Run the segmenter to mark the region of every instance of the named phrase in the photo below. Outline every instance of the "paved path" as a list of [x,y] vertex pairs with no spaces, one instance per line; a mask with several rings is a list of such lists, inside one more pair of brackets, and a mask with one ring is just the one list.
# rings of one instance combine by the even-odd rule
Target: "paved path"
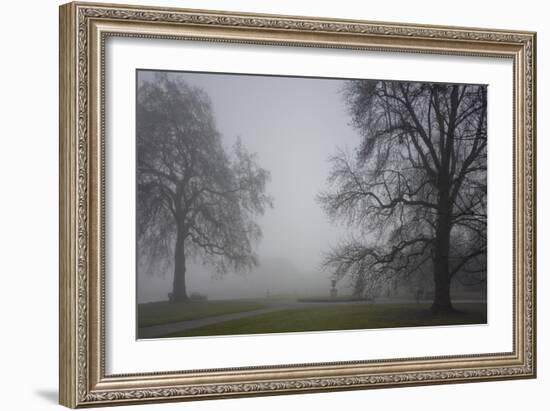
[[244,318],[282,310],[289,308],[285,306],[272,306],[261,309],[215,316],[198,319],[194,320],[190,320],[141,328],[139,330],[139,339],[144,339],[157,338],[169,334],[218,323]]
[[140,339],[158,338],[164,335],[196,328],[208,325],[255,316],[267,313],[306,306],[308,307],[329,304],[349,304],[352,302],[322,302],[318,303],[314,302],[301,302],[294,300],[279,300],[251,299],[250,302],[257,302],[265,306],[265,308],[254,310],[221,315],[202,318],[194,320],[188,320],[172,323],[140,328],[138,332]]
[[[189,320],[172,323],[140,328],[138,334],[138,339],[149,339],[161,337],[168,334],[188,330],[205,326],[259,315],[284,310],[305,307],[310,307],[328,305],[332,306],[346,304],[374,304],[370,302],[360,301],[316,302],[302,302],[294,300],[269,300],[259,299],[249,301],[256,301],[266,306],[265,308],[249,311],[214,316],[193,320]],[[381,298],[376,300],[376,304],[409,303],[415,303],[416,301],[412,299],[398,300]],[[482,302],[478,300],[458,300],[454,303],[471,303]],[[430,301],[421,301],[421,303],[427,303]]]

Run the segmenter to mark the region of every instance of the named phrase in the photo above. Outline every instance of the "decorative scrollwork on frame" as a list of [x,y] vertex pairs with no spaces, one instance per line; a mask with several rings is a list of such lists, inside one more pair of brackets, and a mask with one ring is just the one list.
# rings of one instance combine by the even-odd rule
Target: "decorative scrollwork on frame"
[[522,366],[512,368],[501,368],[429,372],[402,373],[391,375],[375,375],[332,378],[321,378],[245,383],[223,384],[215,384],[179,387],[135,390],[104,391],[89,393],[86,397],[86,402],[118,401],[130,401],[160,398],[182,398],[208,396],[225,396],[233,394],[242,394],[265,393],[281,391],[308,391],[332,388],[349,388],[385,386],[404,384],[412,384],[432,381],[447,382],[459,381],[467,379],[474,380],[484,380],[496,377],[509,377],[524,374],[526,370]]

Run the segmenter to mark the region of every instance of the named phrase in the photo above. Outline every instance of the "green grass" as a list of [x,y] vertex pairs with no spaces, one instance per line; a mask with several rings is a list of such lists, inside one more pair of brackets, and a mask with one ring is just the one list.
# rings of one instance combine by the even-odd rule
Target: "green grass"
[[298,298],[297,300],[298,302],[323,303],[346,302],[358,301],[356,300],[359,300],[350,296],[338,296],[332,297],[328,296],[324,295],[326,296],[318,296],[306,297]]
[[429,304],[366,304],[330,305],[284,310],[206,326],[166,335],[164,337],[201,336],[270,333],[365,329],[443,325],[474,324],[481,324],[486,323],[486,303],[472,303],[470,304],[455,304],[456,313],[435,315],[431,312]]
[[166,324],[175,322],[198,319],[212,316],[251,311],[263,308],[265,307],[260,303],[242,300],[234,300],[230,301],[193,301],[177,303],[163,302],[144,303],[138,305],[138,327],[141,328],[156,325]]

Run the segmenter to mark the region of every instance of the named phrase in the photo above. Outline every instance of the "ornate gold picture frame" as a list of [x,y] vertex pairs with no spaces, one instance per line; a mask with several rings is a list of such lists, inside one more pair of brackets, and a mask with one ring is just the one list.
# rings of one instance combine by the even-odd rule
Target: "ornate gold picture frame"
[[[535,180],[536,126],[536,34],[528,32],[322,19],[314,18],[85,3],[70,3],[60,8],[60,403],[70,408],[123,404],[360,389],[527,378],[536,377],[536,184]],[[510,85],[513,89],[513,146],[511,162],[513,169],[513,250],[501,250],[513,254],[512,334],[511,351],[470,354],[369,359],[353,358],[348,361],[298,362],[286,365],[273,364],[267,356],[261,366],[243,364],[237,367],[171,370],[172,371],[110,374],[106,370],[106,331],[108,319],[105,314],[106,276],[106,237],[105,210],[109,205],[105,195],[106,173],[105,169],[106,149],[105,104],[108,85],[105,78],[106,42],[112,38],[214,42],[222,44],[247,44],[262,47],[300,47],[400,53],[417,57],[442,55],[459,57],[498,58],[513,62]]]

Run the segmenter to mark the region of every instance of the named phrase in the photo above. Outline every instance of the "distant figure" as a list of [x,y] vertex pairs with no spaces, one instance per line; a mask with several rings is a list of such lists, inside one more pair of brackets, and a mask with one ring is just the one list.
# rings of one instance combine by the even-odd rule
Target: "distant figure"
[[416,288],[415,295],[415,300],[417,304],[421,302],[420,301],[424,296],[424,291],[423,287],[419,286]]
[[334,279],[331,280],[331,285],[330,294],[331,298],[333,298],[337,297],[337,289],[335,288],[336,284],[336,280]]

